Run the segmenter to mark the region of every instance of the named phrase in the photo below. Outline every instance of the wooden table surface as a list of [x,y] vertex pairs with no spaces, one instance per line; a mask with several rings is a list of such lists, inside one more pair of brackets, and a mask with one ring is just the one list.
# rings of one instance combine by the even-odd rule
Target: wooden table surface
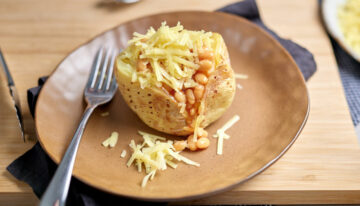
[[[190,202],[194,204],[258,204],[265,203],[272,204],[315,203],[360,203],[360,149],[353,127],[330,43],[320,21],[317,0],[274,0],[270,1],[262,0],[257,2],[265,23],[283,37],[289,38],[313,52],[319,70],[307,83],[310,95],[311,112],[306,126],[299,138],[286,154],[271,167],[253,179],[223,194]],[[24,114],[26,129],[31,138],[35,138],[34,124],[26,104],[26,89],[36,86],[38,77],[50,74],[57,64],[72,50],[96,35],[125,21],[146,15],[160,12],[182,10],[214,10],[235,1],[231,0],[211,0],[207,1],[193,0],[174,1],[164,0],[144,0],[134,5],[108,5],[99,0],[80,0],[76,1],[60,0],[47,1],[43,0],[0,0],[0,44],[19,91]],[[5,169],[9,163],[33,146],[35,141],[22,142],[14,109],[5,82],[4,75],[0,75],[0,201],[0,205],[34,205],[38,201],[30,187],[11,176]]]

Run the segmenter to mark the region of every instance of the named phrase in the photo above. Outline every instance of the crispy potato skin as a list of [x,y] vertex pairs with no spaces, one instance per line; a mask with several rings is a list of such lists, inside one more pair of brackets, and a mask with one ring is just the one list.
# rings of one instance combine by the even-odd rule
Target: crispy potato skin
[[[124,99],[129,106],[145,124],[152,128],[162,132],[174,135],[183,136],[188,135],[193,133],[193,131],[184,130],[184,127],[187,126],[186,117],[180,113],[180,108],[172,96],[169,95],[161,89],[156,87],[141,89],[139,82],[131,82],[131,77],[122,72],[121,69],[117,68],[117,64],[115,64],[116,77],[119,85],[119,89]],[[223,65],[218,66],[209,78],[205,93],[205,119],[200,126],[204,128],[219,118],[227,109],[232,103],[235,93],[235,80],[233,71],[230,65],[227,52],[226,53],[226,59]]]
[[235,93],[236,88],[235,85],[235,80],[233,71],[229,64],[225,64],[227,65],[222,65],[218,67],[215,71],[209,78],[208,83],[206,87],[205,110],[205,119],[202,123],[201,126],[205,128],[207,126],[219,118],[227,109],[231,104],[233,100]]
[[128,77],[119,70],[117,68],[116,76],[118,83],[119,87],[118,87],[124,99],[129,106],[138,116],[142,121],[150,127],[162,132],[181,136],[186,135],[192,132],[184,131],[183,128],[187,125],[184,115],[180,113],[180,109],[176,101],[163,91],[157,87],[141,89],[139,82],[131,82],[131,78]]

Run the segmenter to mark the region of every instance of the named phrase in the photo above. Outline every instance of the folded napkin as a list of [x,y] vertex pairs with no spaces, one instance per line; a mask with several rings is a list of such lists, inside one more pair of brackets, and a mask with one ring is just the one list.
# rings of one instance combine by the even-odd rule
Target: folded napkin
[[[342,48],[337,42],[337,41],[332,38],[328,32],[329,39],[330,39],[335,56],[339,70],[340,75],[343,85],[346,97],[353,123],[355,127],[357,135],[360,141],[360,81],[360,63],[357,61]],[[318,0],[318,4],[320,5],[322,4],[322,0]]]
[[336,59],[339,70],[340,75],[343,85],[347,101],[349,106],[352,119],[353,123],[356,127],[358,137],[360,137],[360,79],[360,63],[350,56],[334,39],[329,36],[332,44],[333,49]]
[[[30,185],[38,197],[41,197],[57,167],[55,163],[50,159],[38,143],[35,146],[13,162],[7,167],[7,170],[18,179],[23,181]],[[262,23],[256,3],[254,0],[247,0],[230,5],[218,10],[218,11],[230,13],[244,17],[253,22],[267,31],[281,43],[285,47],[295,60],[302,72],[306,81],[316,70],[316,65],[312,54],[308,51],[290,40],[282,39]],[[67,203],[67,205],[83,205],[87,206],[108,205],[131,204],[154,204],[156,203],[141,202],[109,194],[91,187],[85,184],[73,177],[71,183]],[[34,114],[34,110],[37,98],[42,85],[45,81],[46,77],[39,79],[39,86],[28,90],[28,102],[31,113]]]

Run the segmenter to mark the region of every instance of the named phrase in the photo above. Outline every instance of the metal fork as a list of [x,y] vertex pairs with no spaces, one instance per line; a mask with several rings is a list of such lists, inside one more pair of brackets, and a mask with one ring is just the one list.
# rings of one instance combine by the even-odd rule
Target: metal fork
[[105,57],[103,58],[104,49],[102,48],[98,50],[98,51],[94,59],[91,72],[86,85],[84,93],[85,99],[87,103],[87,106],[85,110],[81,121],[69,145],[57,170],[40,201],[40,206],[61,206],[65,205],[72,174],[72,172],[77,152],[82,135],[88,120],[95,108],[110,101],[113,97],[117,89],[117,84],[113,72],[115,53],[110,50],[105,51]]

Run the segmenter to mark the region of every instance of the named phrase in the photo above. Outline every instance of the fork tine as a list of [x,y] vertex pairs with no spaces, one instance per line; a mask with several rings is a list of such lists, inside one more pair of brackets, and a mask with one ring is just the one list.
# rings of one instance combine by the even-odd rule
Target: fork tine
[[88,78],[88,82],[87,83],[86,88],[93,88],[95,84],[97,76],[97,75],[100,65],[102,58],[103,52],[103,48],[100,48],[97,52],[93,62],[90,74]]
[[110,90],[112,91],[117,89],[118,85],[115,77],[113,74],[113,78],[112,78]]
[[113,50],[110,62],[110,66],[108,70],[107,76],[105,84],[105,91],[109,90],[111,81],[112,81],[113,73],[114,65],[116,54]]
[[103,63],[101,67],[101,70],[99,72],[101,73],[98,81],[97,82],[96,86],[97,90],[100,90],[102,88],[103,84],[106,71],[107,71],[109,59],[109,56],[111,52],[111,49],[110,49],[106,51],[105,57]]

